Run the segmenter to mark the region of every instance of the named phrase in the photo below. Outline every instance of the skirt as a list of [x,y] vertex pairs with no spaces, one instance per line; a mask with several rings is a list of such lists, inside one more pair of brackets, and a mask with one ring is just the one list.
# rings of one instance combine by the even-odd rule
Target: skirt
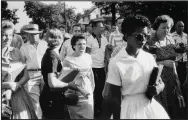
[[151,101],[142,93],[143,94],[139,94],[129,95],[123,96],[121,106],[121,113],[120,118],[123,119],[169,119],[169,117],[167,113],[163,107],[154,99],[151,100]]
[[25,88],[20,88],[19,90],[12,94],[11,101],[11,106],[13,113],[13,119],[38,119],[36,114],[35,113],[34,107],[31,101],[31,99],[27,92],[23,89]]

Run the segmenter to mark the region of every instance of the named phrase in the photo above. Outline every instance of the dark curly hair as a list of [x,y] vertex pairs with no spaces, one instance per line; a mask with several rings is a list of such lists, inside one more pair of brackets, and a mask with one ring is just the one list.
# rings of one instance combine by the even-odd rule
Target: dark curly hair
[[84,39],[86,38],[82,35],[74,35],[71,40],[71,45],[73,50],[75,51],[74,45],[75,46],[77,41],[81,40],[79,39]]
[[156,30],[157,30],[161,23],[171,23],[171,28],[172,28],[174,24],[173,20],[170,16],[166,15],[160,15],[162,16],[158,16],[155,20],[152,26],[153,29]]
[[129,15],[126,17],[124,19],[121,26],[121,30],[123,35],[124,35],[123,40],[127,41],[126,40],[126,36],[125,38],[126,35],[130,35],[135,32],[136,28],[142,27],[146,27],[151,28],[151,24],[148,18],[145,16],[137,14],[136,15],[132,14],[130,15]]

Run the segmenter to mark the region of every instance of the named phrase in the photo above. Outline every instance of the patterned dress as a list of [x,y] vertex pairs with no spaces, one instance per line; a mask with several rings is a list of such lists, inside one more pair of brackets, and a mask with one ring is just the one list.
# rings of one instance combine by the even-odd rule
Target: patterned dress
[[[166,66],[164,66],[161,76],[162,79],[165,84],[165,87],[163,92],[162,92],[157,96],[154,98],[157,100],[164,106],[170,116],[170,118],[178,118],[178,110],[179,106],[176,100],[176,96],[174,93],[174,92],[176,85],[176,77],[173,71],[173,68],[170,68]],[[147,42],[149,46],[155,46],[156,48],[155,54],[156,56],[156,61],[158,62],[166,60],[175,60],[177,55],[174,48],[175,48],[175,45],[173,39],[167,35],[165,43],[167,45],[161,45],[159,42],[155,33],[154,32],[150,40]]]

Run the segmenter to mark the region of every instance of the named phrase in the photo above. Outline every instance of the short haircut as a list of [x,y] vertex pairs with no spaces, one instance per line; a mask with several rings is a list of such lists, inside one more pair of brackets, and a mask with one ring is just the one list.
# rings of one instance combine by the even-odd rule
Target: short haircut
[[73,50],[75,51],[74,45],[75,46],[77,42],[78,41],[81,39],[85,39],[86,40],[84,36],[82,35],[74,35],[71,40],[71,45]]
[[172,28],[174,24],[173,20],[170,16],[166,15],[160,15],[162,16],[158,16],[155,20],[152,26],[153,29],[156,30],[157,30],[161,23],[170,23],[171,24],[171,28]]
[[14,26],[13,22],[12,22],[8,20],[2,20],[1,27],[3,32],[5,29],[13,29],[14,31]]
[[51,28],[53,29],[49,29],[46,34],[46,39],[45,39],[48,44],[48,45],[50,48],[54,48],[59,45],[60,45],[60,41],[61,41],[63,37],[61,31],[60,30],[56,28]]
[[151,26],[151,24],[148,18],[145,16],[137,14],[136,15],[130,14],[132,15],[129,15],[126,17],[124,19],[121,26],[121,30],[124,36],[123,38],[126,42],[125,36],[128,35],[132,35],[132,33],[134,33],[136,29],[142,27],[146,27],[150,28]]
[[74,28],[75,27],[80,27],[81,29],[81,24],[74,24],[72,27],[72,31]]

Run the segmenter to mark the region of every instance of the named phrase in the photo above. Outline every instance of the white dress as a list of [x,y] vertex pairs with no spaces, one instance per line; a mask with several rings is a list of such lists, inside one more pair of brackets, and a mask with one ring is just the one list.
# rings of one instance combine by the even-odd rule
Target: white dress
[[[68,56],[64,59],[63,63],[63,67],[78,68],[80,71],[74,80],[75,83],[79,85],[79,86],[83,88],[88,92],[90,93],[87,100],[82,94],[78,94],[79,96],[78,104],[73,106],[68,106],[68,109],[70,114],[70,118],[73,119],[93,119],[94,117],[94,107],[93,96],[94,86],[95,88],[94,78],[92,70],[92,60],[90,55],[86,53],[85,52],[82,56],[78,57]],[[72,90],[67,90],[65,94],[69,94],[71,91]],[[63,70],[62,72],[64,72]]]
[[149,79],[151,72],[154,66],[156,66],[156,63],[152,55],[142,50],[141,49],[136,59],[133,57],[128,55],[125,49],[125,47],[122,47],[122,48],[117,55],[110,60],[109,66],[109,70],[107,80],[107,82],[114,85],[121,86],[122,101],[121,102],[121,113],[120,118],[123,119],[169,119],[169,117],[164,108],[154,99],[150,102],[148,98],[146,97],[144,93],[146,92]]

